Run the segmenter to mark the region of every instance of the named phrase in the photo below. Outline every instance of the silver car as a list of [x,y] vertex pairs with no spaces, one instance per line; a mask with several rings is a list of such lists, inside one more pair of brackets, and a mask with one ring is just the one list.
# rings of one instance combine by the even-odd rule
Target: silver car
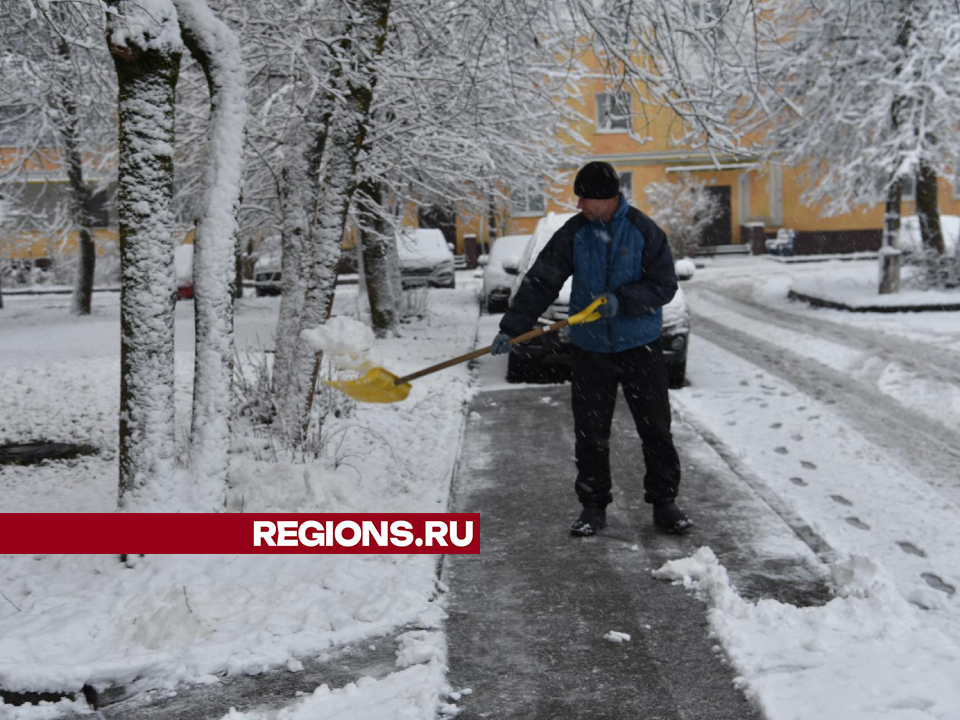
[[455,288],[455,257],[441,230],[435,229],[417,228],[419,229],[405,229],[397,235],[397,246],[401,269],[402,284],[405,288],[428,285],[432,287]]
[[488,256],[481,256],[480,263],[484,266],[483,273],[483,301],[489,313],[505,311],[507,307],[514,275],[508,272],[504,267],[504,261],[508,260],[514,269],[518,266],[528,241],[533,235],[507,235],[494,240],[492,250]]

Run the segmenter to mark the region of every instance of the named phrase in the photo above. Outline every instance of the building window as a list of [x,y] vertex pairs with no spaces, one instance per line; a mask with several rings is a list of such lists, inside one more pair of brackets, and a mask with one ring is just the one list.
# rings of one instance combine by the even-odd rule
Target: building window
[[901,201],[916,201],[916,179],[915,175],[910,175],[901,179]]
[[541,216],[545,214],[545,195],[543,185],[524,188],[514,191],[511,196],[514,216]]
[[619,173],[620,190],[626,198],[628,202],[632,202],[634,200],[633,189],[633,179],[631,171],[624,171]]
[[629,92],[624,91],[599,93],[596,97],[597,107],[597,131],[623,131],[631,129],[631,104]]

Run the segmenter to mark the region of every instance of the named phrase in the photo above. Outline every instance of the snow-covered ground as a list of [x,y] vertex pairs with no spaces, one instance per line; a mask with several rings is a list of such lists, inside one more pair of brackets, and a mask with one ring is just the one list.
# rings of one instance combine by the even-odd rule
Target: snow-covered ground
[[663,568],[659,574],[697,585],[711,604],[712,627],[741,678],[737,680],[770,720],[793,718],[956,718],[960,704],[960,596],[960,531],[958,453],[960,446],[960,313],[862,314],[820,309],[785,299],[792,285],[872,288],[877,275],[875,262],[781,265],[753,258],[710,262],[685,289],[694,314],[688,373],[691,385],[672,395],[675,414],[701,431],[785,514],[809,525],[823,541],[838,597],[823,607],[797,608],[768,599],[752,605],[739,598],[709,549]]
[[[171,689],[182,683],[216,683],[218,674],[257,673],[276,666],[299,671],[298,658],[411,627],[400,640],[396,677],[357,679],[356,687],[319,692],[299,702],[306,716],[382,717],[361,712],[363,707],[390,708],[430,718],[445,702],[441,595],[437,585],[437,555],[412,555],[162,556],[145,556],[131,570],[113,556],[7,556],[0,556],[0,688],[11,690],[76,690],[85,684]],[[463,409],[470,392],[468,368],[464,365],[418,380],[405,403],[359,406],[338,393],[329,397],[342,417],[327,416],[318,457],[286,457],[266,428],[237,421],[227,510],[253,512],[444,512],[463,425]],[[68,313],[69,297],[8,298],[0,317],[0,395],[3,399],[0,443],[51,440],[91,444],[102,454],[51,466],[0,467],[0,512],[112,512],[115,508],[119,350],[118,297],[102,295],[91,318],[75,318]],[[457,290],[416,294],[425,311],[423,318],[404,327],[404,337],[379,343],[372,360],[401,375],[468,351],[474,347],[478,309],[476,281]],[[277,298],[246,298],[237,304],[237,346],[251,384],[264,347],[271,350],[278,305]],[[177,312],[178,421],[188,428],[192,366],[193,318],[189,303],[180,303]],[[83,700],[46,708],[0,706],[1,718],[38,717],[84,706]],[[334,312],[341,317],[356,316],[356,286],[338,289]]]
[[[788,520],[810,526],[837,597],[825,606],[799,608],[773,600],[745,601],[708,547],[655,573],[697,588],[709,605],[712,630],[738,675],[737,682],[769,720],[956,720],[960,701],[955,679],[960,676],[960,452],[960,313],[859,314],[813,308],[785,299],[793,283],[864,284],[876,275],[875,261],[781,265],[758,257],[711,260],[684,286],[694,314],[687,387],[672,394],[675,418],[692,426]],[[0,570],[0,687],[33,686],[42,677],[67,685],[138,680],[142,686],[217,681],[215,675],[297,665],[292,659],[405,628],[396,673],[295,699],[282,711],[232,713],[243,720],[320,717],[434,717],[445,703],[442,595],[436,585],[435,556],[405,556],[145,557],[134,570],[106,557],[1,557]],[[0,512],[111,511],[114,504],[118,350],[116,299],[103,297],[93,318],[77,319],[65,314],[69,298],[9,298],[0,316],[0,442],[45,439],[89,442],[105,452],[70,467],[0,469]],[[275,458],[269,433],[247,427],[236,440],[230,495],[233,509],[327,511],[427,511],[444,509],[460,437],[464,404],[474,390],[465,365],[415,381],[412,397],[397,405],[358,407],[326,426],[327,442],[318,460]],[[476,282],[459,272],[457,291],[430,291],[425,319],[405,329],[404,338],[377,343],[377,362],[394,371],[411,371],[490,342],[498,318],[482,315],[477,333]],[[238,348],[269,347],[277,306],[274,299],[244,299],[238,307]],[[185,428],[189,409],[192,316],[183,305],[178,310],[178,403]],[[473,378],[478,389],[512,392],[502,379],[502,358],[494,358]],[[355,288],[340,289],[334,312],[354,317]],[[0,717],[52,715],[55,708],[18,710],[0,704]]]

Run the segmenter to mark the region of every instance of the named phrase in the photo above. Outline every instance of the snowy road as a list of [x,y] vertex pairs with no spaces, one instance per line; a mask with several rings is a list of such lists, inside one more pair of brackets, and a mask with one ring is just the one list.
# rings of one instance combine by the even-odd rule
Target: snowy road
[[891,577],[901,597],[920,611],[918,621],[933,638],[941,634],[960,646],[960,572],[956,560],[960,495],[960,324],[955,313],[860,314],[814,308],[786,299],[791,284],[815,273],[839,284],[876,272],[872,263],[840,263],[812,266],[782,266],[755,258],[710,266],[684,287],[693,312],[689,369],[690,386],[672,395],[677,417],[694,425],[794,529],[809,528],[809,544],[826,562],[852,555],[868,558]]
[[753,300],[748,288],[713,284],[687,288],[693,309],[695,334],[795,385],[800,391],[829,405],[835,405],[856,430],[903,461],[953,502],[960,502],[960,434],[956,429],[957,407],[957,387],[960,382],[960,355],[934,344],[767,306]]

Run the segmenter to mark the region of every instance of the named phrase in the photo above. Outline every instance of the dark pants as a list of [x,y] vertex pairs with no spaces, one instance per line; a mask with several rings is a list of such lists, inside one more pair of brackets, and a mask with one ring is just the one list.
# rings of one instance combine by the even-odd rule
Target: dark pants
[[641,441],[646,472],[644,477],[645,501],[656,505],[672,501],[677,496],[680,479],[680,464],[670,431],[671,419],[668,391],[668,380],[659,340],[649,344],[618,353],[597,353],[573,347],[572,386],[572,400],[576,438],[575,448],[578,473],[575,490],[582,505],[604,507],[612,502],[609,451],[611,424],[617,398],[618,385],[622,385],[625,398],[634,420]]

